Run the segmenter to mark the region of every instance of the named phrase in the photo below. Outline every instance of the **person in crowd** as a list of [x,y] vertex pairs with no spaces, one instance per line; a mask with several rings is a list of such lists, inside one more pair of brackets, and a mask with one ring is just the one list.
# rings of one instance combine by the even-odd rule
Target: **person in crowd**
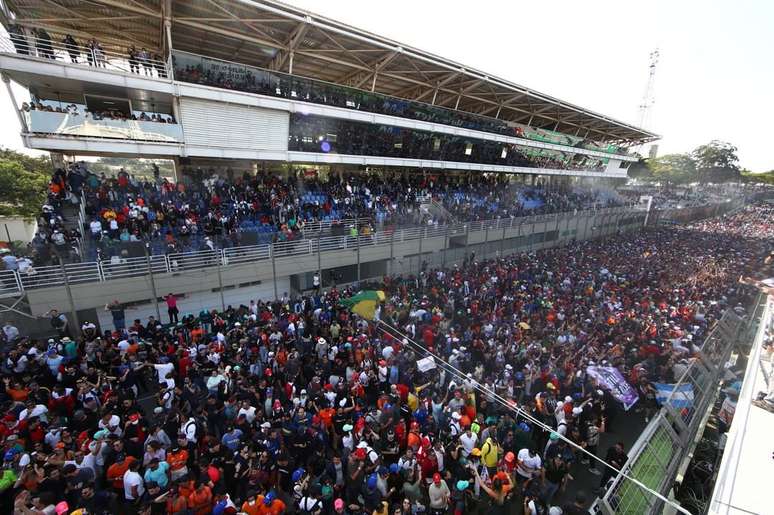
[[125,306],[115,299],[113,301],[105,305],[105,310],[110,312],[113,322],[115,329],[120,332],[126,328],[125,315]]
[[71,34],[67,34],[63,40],[63,43],[72,63],[78,63],[80,56],[80,48],[75,38]]

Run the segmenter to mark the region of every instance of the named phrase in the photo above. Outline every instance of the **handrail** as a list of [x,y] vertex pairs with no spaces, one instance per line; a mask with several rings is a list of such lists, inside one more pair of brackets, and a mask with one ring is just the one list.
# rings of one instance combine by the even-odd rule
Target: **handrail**
[[30,34],[21,35],[12,32],[7,36],[0,37],[0,52],[9,52],[27,56],[33,58],[57,61],[136,74],[152,78],[171,79],[172,75],[170,63],[162,59],[156,59],[152,57],[142,58],[138,55],[130,58],[128,51],[124,54],[102,49],[98,42],[96,46],[91,46],[80,44],[67,44],[60,40],[40,38]]
[[[311,239],[301,239],[265,244],[150,256],[150,265],[145,257],[120,258],[116,256],[108,260],[66,264],[62,266],[44,266],[33,268],[27,273],[11,272],[16,275],[14,280],[6,279],[0,293],[20,293],[26,290],[58,286],[64,283],[63,267],[69,283],[102,282],[110,280],[143,276],[149,273],[176,273],[218,265],[225,266],[232,264],[249,263],[347,249],[352,249],[427,238],[442,238],[451,235],[482,231],[511,229],[520,226],[547,222],[583,215],[608,215],[631,212],[630,207],[616,207],[590,210],[581,212],[567,212],[527,217],[505,218],[445,225],[430,225],[391,230],[376,231],[371,234],[328,236]],[[15,281],[17,286],[8,286]]]

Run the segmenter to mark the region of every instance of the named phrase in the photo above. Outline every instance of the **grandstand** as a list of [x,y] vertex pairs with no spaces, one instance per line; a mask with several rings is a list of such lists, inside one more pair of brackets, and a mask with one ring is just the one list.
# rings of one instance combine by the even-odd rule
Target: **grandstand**
[[[32,256],[36,269],[58,278],[60,262],[75,267],[90,263],[120,265],[145,254],[179,264],[178,254],[251,248],[256,255],[270,256],[272,244],[312,253],[314,239],[352,236],[378,239],[399,230],[456,231],[470,221],[499,228],[484,233],[483,242],[528,237],[523,219],[513,235],[499,229],[518,225],[508,219],[617,208],[630,203],[608,190],[626,176],[626,167],[637,158],[626,149],[657,138],[655,134],[458,63],[274,1],[135,1],[129,2],[4,2],[2,20],[7,33],[0,38],[0,71],[17,108],[24,143],[30,148],[51,151],[58,165]],[[136,177],[120,170],[108,178],[92,173],[78,155],[172,160],[175,177]],[[591,231],[615,231],[638,218],[621,214],[614,223],[609,218],[563,230],[557,241]],[[388,270],[380,262],[397,260],[394,247],[389,255],[357,256],[357,272],[330,272],[330,277],[361,279],[363,263],[370,263],[372,277]],[[469,248],[482,242],[467,236],[446,237],[444,246]],[[29,90],[29,100],[14,98],[11,80]],[[279,291],[291,288],[273,273]],[[417,263],[432,247],[429,243],[417,253]],[[15,291],[28,290],[22,277]],[[303,289],[308,276],[291,289]],[[105,278],[101,271],[86,278]]]

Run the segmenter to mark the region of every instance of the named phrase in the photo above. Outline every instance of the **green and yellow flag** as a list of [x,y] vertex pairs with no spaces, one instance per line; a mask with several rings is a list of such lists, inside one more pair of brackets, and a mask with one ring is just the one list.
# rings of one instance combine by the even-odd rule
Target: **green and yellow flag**
[[340,304],[348,308],[353,312],[369,320],[373,320],[375,315],[375,310],[377,303],[385,301],[385,295],[383,291],[371,290],[363,291],[349,298],[340,300]]

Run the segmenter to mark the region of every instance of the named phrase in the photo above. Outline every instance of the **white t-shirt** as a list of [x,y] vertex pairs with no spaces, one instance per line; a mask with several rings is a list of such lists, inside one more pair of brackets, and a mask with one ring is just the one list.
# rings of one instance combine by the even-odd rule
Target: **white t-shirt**
[[463,454],[466,458],[470,454],[475,447],[477,442],[477,435],[471,432],[470,438],[466,432],[460,435],[459,439],[463,447]]
[[167,363],[163,364],[155,364],[153,365],[156,370],[158,374],[158,382],[161,384],[166,384],[167,382],[166,377],[169,373],[174,371],[174,365],[171,363]]
[[[142,496],[145,490],[143,480],[139,473],[127,470],[124,475],[123,479],[124,487],[125,499],[130,500],[134,500]],[[137,485],[137,497],[134,497],[132,493],[132,488]]]
[[24,420],[29,417],[40,417],[44,414],[48,412],[48,408],[41,404],[37,404],[31,411],[26,408],[20,412],[19,417],[19,421]]
[[252,424],[255,419],[256,415],[256,408],[251,406],[247,408],[240,408],[237,416],[240,416],[244,414],[246,419],[248,423]]
[[525,478],[531,478],[535,473],[538,470],[542,467],[542,461],[539,455],[530,456],[528,449],[527,448],[519,450],[518,457],[519,464],[517,468],[517,471],[519,475]]

